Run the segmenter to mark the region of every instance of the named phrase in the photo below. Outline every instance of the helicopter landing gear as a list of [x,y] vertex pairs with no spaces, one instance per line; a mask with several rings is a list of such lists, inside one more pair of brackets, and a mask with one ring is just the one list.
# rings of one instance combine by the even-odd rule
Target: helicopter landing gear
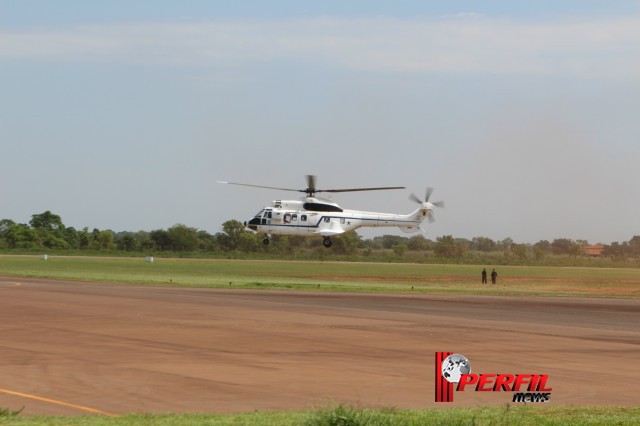
[[263,244],[266,245],[268,245],[270,241],[269,237],[267,236],[265,236],[263,240]]
[[328,237],[324,237],[323,243],[324,247],[329,248],[332,246],[332,242],[330,238]]

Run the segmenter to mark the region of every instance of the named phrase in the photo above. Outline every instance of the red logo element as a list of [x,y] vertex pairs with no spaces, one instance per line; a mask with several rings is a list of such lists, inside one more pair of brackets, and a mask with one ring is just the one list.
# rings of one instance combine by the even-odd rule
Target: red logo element
[[453,384],[446,380],[442,373],[442,362],[449,356],[453,354],[453,352],[436,352],[435,355],[436,362],[435,363],[435,402],[453,402]]
[[513,393],[512,402],[546,402],[550,401],[552,389],[547,383],[549,376],[545,374],[471,374],[471,363],[464,355],[447,352],[435,352],[435,402],[453,402],[454,383],[456,392],[462,392],[471,388],[476,392],[508,392]]
[[548,375],[526,374],[462,374],[461,379],[457,386],[456,391],[464,391],[467,385],[475,385],[475,391],[489,391],[498,392],[502,391],[509,392],[522,392],[525,385],[527,392],[551,392],[553,388],[547,388]]

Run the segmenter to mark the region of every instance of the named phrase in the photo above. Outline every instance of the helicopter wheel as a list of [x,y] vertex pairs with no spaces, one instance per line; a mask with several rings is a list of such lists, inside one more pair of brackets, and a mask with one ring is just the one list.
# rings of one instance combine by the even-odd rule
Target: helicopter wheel
[[263,244],[266,245],[268,245],[270,241],[268,237],[266,235],[263,240]]
[[323,243],[324,247],[329,248],[332,246],[332,242],[329,237],[325,237],[323,241]]

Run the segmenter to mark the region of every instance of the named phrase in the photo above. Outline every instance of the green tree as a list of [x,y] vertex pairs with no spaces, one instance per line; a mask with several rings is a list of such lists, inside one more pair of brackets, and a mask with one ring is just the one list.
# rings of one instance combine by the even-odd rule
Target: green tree
[[16,224],[13,220],[7,219],[4,219],[0,220],[0,238],[3,238],[7,230],[12,226],[16,225]]
[[545,240],[541,240],[536,243],[535,243],[533,247],[538,249],[543,252],[547,254],[552,252],[551,244],[549,241]]
[[69,227],[64,229],[63,233],[63,237],[66,243],[67,247],[74,249],[80,249],[80,235],[77,230],[73,227]]
[[13,221],[9,219],[4,219],[0,220],[0,248],[5,248],[9,246],[9,244],[5,237],[5,236],[7,232],[11,227],[16,225],[17,224]]
[[99,231],[97,238],[95,242],[98,249],[103,250],[110,250],[115,247],[114,242],[114,235],[112,231],[108,230]]
[[244,232],[247,232],[245,227],[240,221],[236,220],[229,220],[224,222],[222,226],[223,231],[232,238],[236,237]]
[[31,219],[30,224],[32,228],[40,229],[45,229],[49,231],[54,231],[64,229],[64,224],[63,224],[60,216],[52,213],[50,211],[46,211],[40,214],[34,214]]
[[573,241],[569,239],[563,238],[554,239],[551,245],[551,249],[554,255],[570,255],[572,252]]
[[460,247],[463,252],[463,253],[468,251],[470,249],[471,245],[471,241],[465,238],[455,238],[457,247]]
[[[352,231],[341,234],[337,237],[331,239],[333,244],[330,250],[333,253],[340,254],[353,255],[357,253],[357,249],[361,246],[361,238],[356,232]],[[319,238],[317,241],[321,241]]]
[[[228,220],[222,224],[223,233],[216,233],[216,241],[220,247],[227,251],[234,251],[239,249],[241,244],[241,238],[240,235],[247,233],[253,234],[246,230],[246,229],[242,223],[236,220]],[[242,242],[246,242],[246,237]]]
[[136,246],[140,251],[146,251],[155,249],[155,243],[151,238],[149,232],[140,230],[142,231],[135,232]]
[[431,249],[432,241],[428,240],[422,235],[416,235],[409,238],[408,243],[407,241],[407,246],[409,250],[418,251],[422,251]]
[[134,233],[128,232],[123,232],[121,233],[115,234],[115,243],[116,247],[120,250],[127,251],[135,251],[138,249],[137,240]]
[[471,242],[471,249],[486,252],[488,252],[496,250],[496,242],[491,239],[487,237],[474,237]]
[[545,250],[540,247],[541,246],[534,245],[532,249],[534,256],[536,260],[541,260],[544,258],[546,254]]
[[60,216],[52,213],[50,211],[46,211],[40,214],[33,214],[30,223],[31,227],[35,230],[38,235],[38,239],[41,245],[48,248],[67,248],[70,246],[65,239],[65,228]]
[[4,234],[4,238],[8,247],[11,248],[32,248],[40,246],[41,244],[38,233],[27,225],[25,224],[14,224],[7,229]]
[[551,244],[551,248],[553,253],[557,255],[568,255],[574,257],[583,254],[583,247],[581,242],[577,242],[570,239],[561,238],[559,239],[555,239]]
[[198,238],[200,246],[200,250],[206,252],[215,252],[218,247],[214,236],[203,230],[199,230],[198,233]]
[[89,233],[88,228],[89,227],[85,227],[80,231],[78,232],[79,242],[79,248],[83,249],[88,248],[91,244],[92,238],[92,234]]
[[[245,253],[249,253],[256,252],[262,244],[258,241],[257,235],[250,232],[245,232],[238,234],[236,238],[237,242],[237,249]],[[283,246],[288,247],[285,236],[285,241],[283,242],[280,241],[276,242],[276,246],[282,245]]]
[[527,255],[528,248],[526,244],[517,244],[515,243],[511,245],[511,252],[517,257],[521,259],[526,259]]
[[195,251],[199,246],[200,241],[199,241],[197,229],[188,227],[182,224],[176,224],[167,231],[170,246],[171,246],[174,251]]
[[[618,242],[613,242],[609,245],[605,245],[605,247],[602,254],[613,259],[620,260],[626,257],[628,245],[626,242],[622,244]],[[626,243],[626,248],[625,246]]]
[[374,237],[374,242],[379,241],[384,249],[391,249],[394,245],[402,243],[407,244],[408,238],[400,236],[392,235],[384,235],[381,237]]
[[34,228],[34,230],[37,234],[42,246],[48,248],[68,248],[69,246],[65,240],[63,234],[64,230],[60,229],[53,231],[43,227],[41,228]]
[[159,230],[153,230],[150,234],[150,238],[154,245],[156,250],[163,251],[171,249],[171,245],[169,235],[166,230],[161,229]]
[[[274,253],[288,254],[292,254],[294,250],[290,243],[289,235],[273,235],[269,245],[263,245],[263,248],[267,251]],[[240,251],[255,251],[258,247],[258,239],[256,235],[246,232],[241,232],[238,237],[240,242],[239,247]]]
[[392,248],[396,257],[403,257],[407,251],[408,247],[406,244],[402,243],[396,243]]
[[442,237],[437,237],[435,245],[435,253],[437,257],[446,258],[462,258],[464,251],[463,246],[457,244],[455,239],[451,235],[447,235]]
[[630,252],[630,257],[635,258],[636,258],[640,257],[640,236],[633,236],[629,241],[628,243]]
[[496,245],[498,249],[504,251],[505,253],[509,253],[511,251],[511,247],[514,242],[513,241],[510,237],[505,238],[505,239],[498,241]]

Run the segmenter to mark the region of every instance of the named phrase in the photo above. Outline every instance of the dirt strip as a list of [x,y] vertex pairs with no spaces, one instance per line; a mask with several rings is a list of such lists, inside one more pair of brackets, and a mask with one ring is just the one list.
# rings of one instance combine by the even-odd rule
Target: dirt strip
[[[0,392],[0,407],[15,409],[25,406],[24,414],[87,414],[74,406],[118,414],[133,412],[232,412],[315,408],[330,401],[348,401],[373,406],[416,408],[443,406],[434,402],[434,352],[451,351],[463,354],[471,361],[473,373],[548,374],[552,404],[593,405],[610,404],[637,405],[640,383],[640,300],[429,295],[357,294],[179,288],[70,282],[54,280],[0,277],[0,389],[64,403],[49,402]],[[503,405],[511,401],[511,392],[456,392],[454,402],[445,406]]]

